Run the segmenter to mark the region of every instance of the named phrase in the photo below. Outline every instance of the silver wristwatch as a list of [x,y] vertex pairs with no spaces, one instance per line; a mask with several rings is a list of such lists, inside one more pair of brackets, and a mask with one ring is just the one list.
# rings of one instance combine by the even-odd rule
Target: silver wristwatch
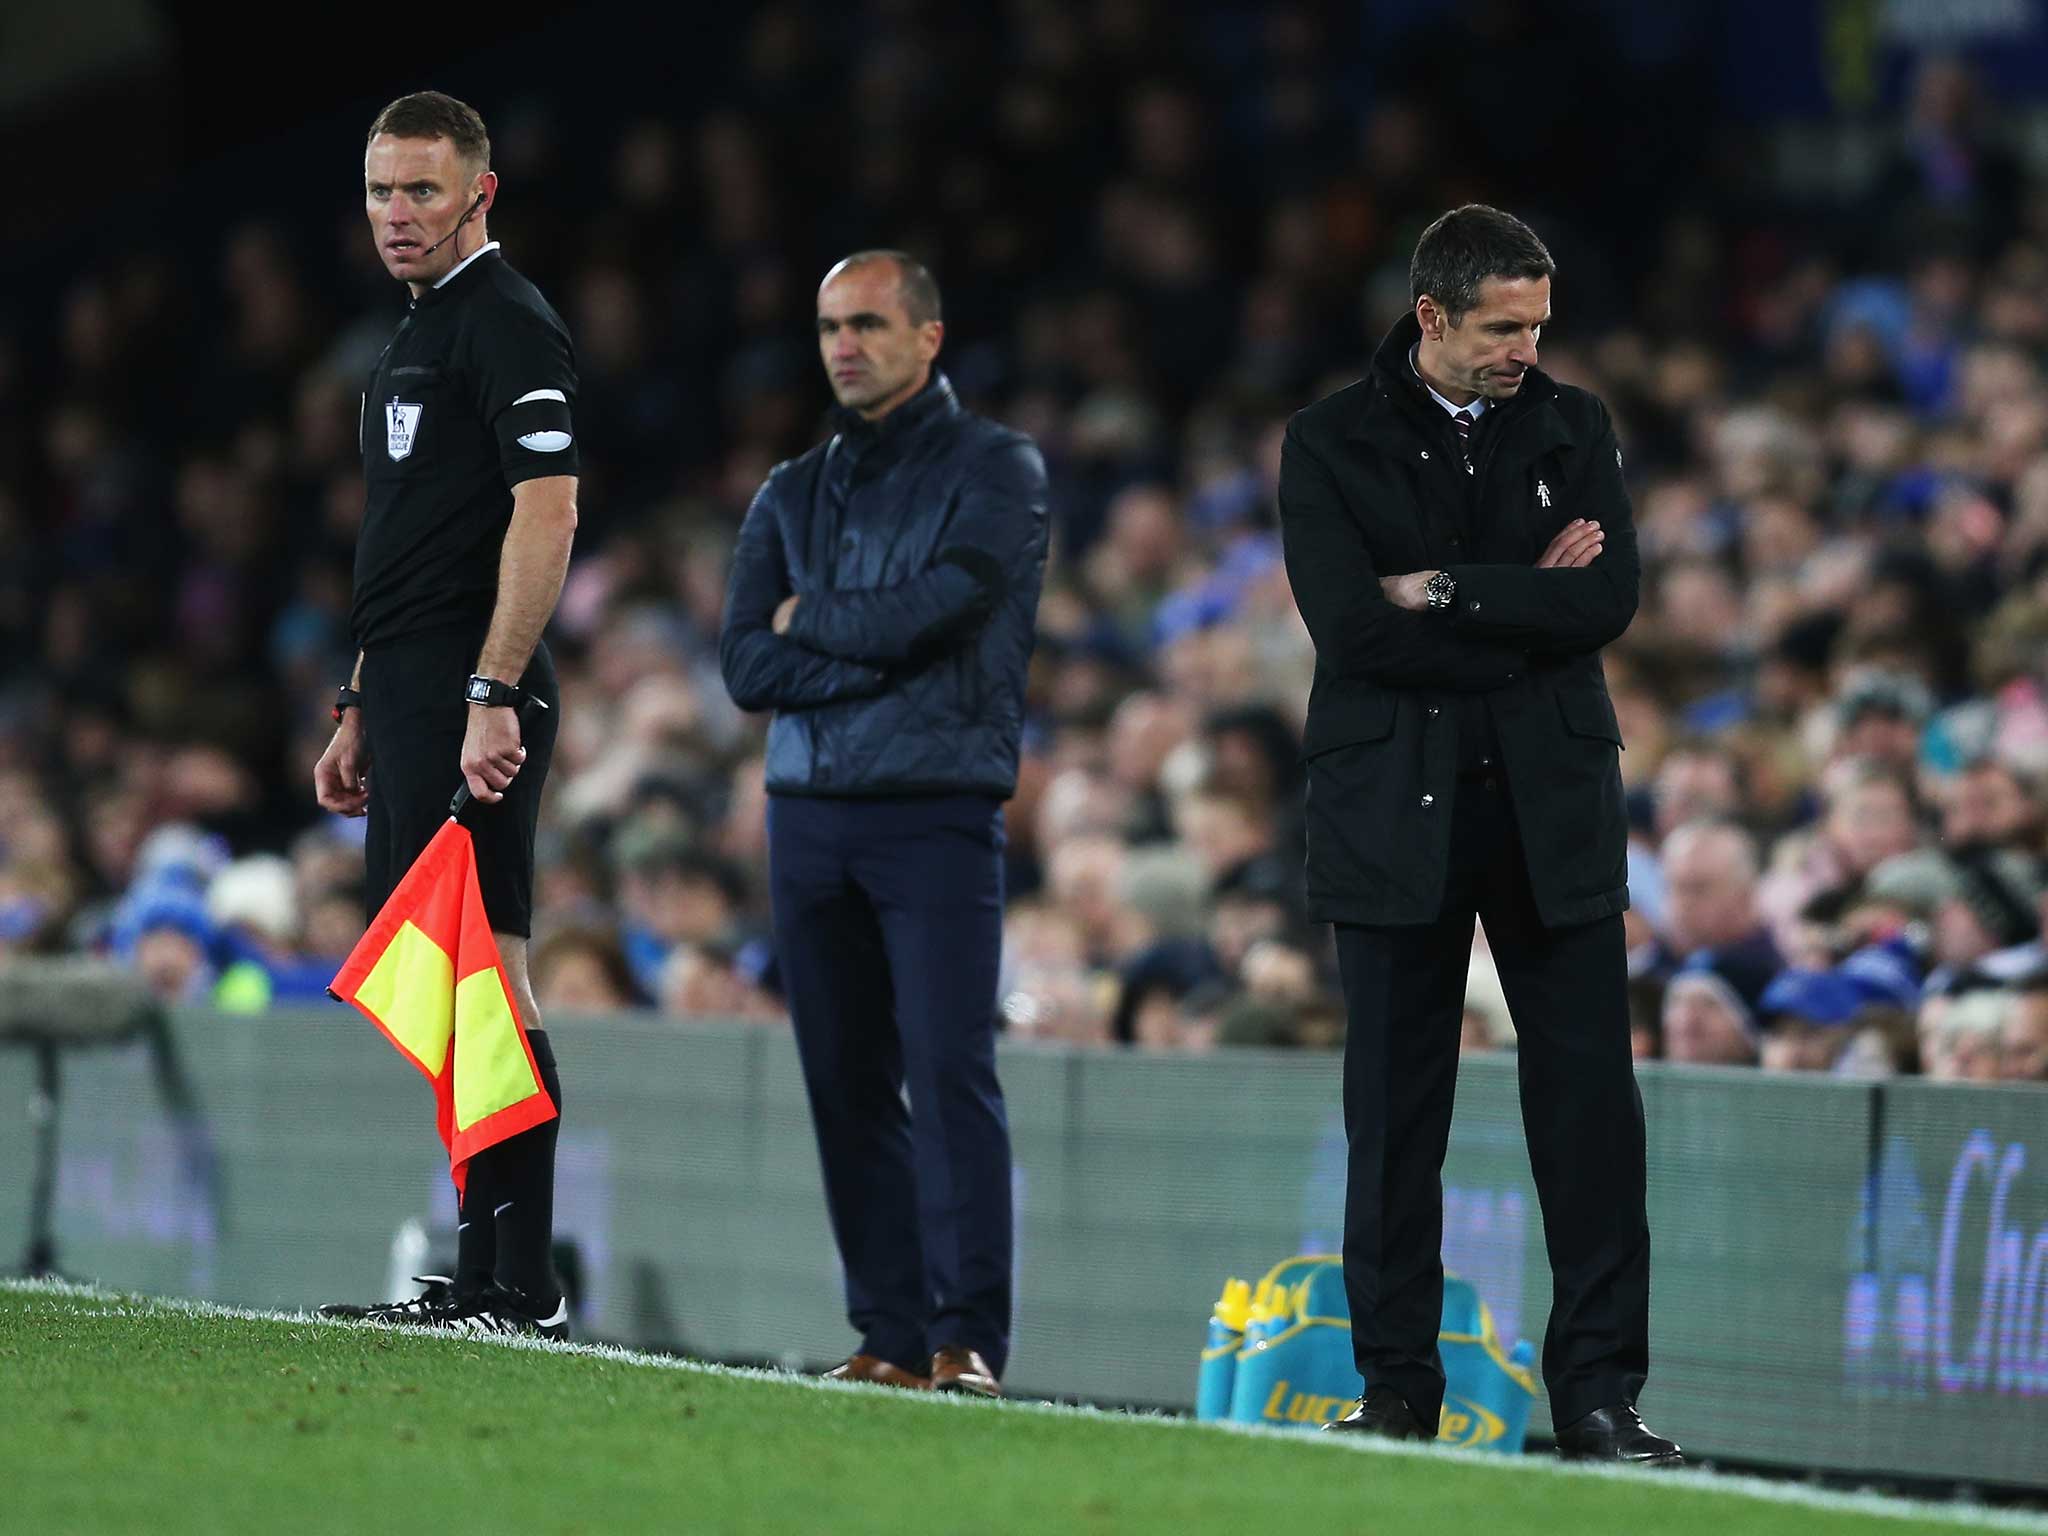
[[1457,589],[1456,580],[1447,571],[1439,570],[1430,577],[1424,588],[1428,609],[1438,611],[1448,610],[1451,606]]

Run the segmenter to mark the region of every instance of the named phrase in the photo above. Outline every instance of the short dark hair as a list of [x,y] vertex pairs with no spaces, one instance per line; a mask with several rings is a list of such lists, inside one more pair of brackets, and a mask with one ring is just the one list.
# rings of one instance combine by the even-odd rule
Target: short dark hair
[[1428,294],[1455,325],[1476,304],[1482,284],[1489,278],[1528,279],[1554,276],[1556,264],[1544,244],[1526,224],[1501,210],[1482,204],[1467,204],[1443,214],[1422,233],[1411,260],[1411,303]]
[[855,267],[878,261],[894,262],[899,274],[899,296],[910,323],[915,326],[943,320],[940,288],[928,268],[906,252],[894,249],[876,248],[853,253],[836,264],[835,270]]
[[490,168],[491,145],[483,119],[473,107],[442,92],[426,91],[402,96],[382,109],[371,125],[365,143],[385,134],[408,139],[447,139],[466,162],[481,170]]

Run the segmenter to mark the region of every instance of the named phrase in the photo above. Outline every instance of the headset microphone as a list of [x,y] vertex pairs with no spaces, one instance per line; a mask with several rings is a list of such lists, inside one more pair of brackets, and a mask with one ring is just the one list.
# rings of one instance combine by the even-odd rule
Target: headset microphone
[[449,232],[421,253],[420,259],[430,256],[455,236],[484,205],[486,194],[480,192],[470,207]]

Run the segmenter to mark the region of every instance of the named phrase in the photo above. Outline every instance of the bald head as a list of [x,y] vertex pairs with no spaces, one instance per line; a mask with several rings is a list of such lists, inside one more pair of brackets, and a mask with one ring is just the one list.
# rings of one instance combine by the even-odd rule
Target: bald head
[[914,396],[926,385],[944,337],[937,287],[927,270],[903,253],[890,251],[857,252],[836,264],[825,276],[817,295],[817,330],[821,359],[840,404],[875,422]]
[[918,326],[943,320],[940,290],[931,272],[922,264],[905,252],[888,249],[873,249],[854,253],[842,259],[829,270],[821,284],[821,290],[843,274],[866,269],[894,279],[897,300],[911,325]]
[[1663,863],[1667,889],[1669,940],[1681,955],[1737,942],[1751,935],[1756,926],[1755,893],[1759,871],[1755,844],[1741,828],[1719,821],[1691,821],[1673,830],[1663,846]]

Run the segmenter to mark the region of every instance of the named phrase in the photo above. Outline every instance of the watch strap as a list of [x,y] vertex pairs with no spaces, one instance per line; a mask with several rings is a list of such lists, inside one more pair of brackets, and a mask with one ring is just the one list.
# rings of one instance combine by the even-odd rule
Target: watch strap
[[472,674],[467,680],[465,687],[465,702],[488,707],[505,707],[519,709],[527,699],[525,691],[511,684],[479,674]]
[[352,708],[361,708],[362,692],[344,684],[338,690],[331,710],[332,718],[337,724],[341,722],[346,711]]

